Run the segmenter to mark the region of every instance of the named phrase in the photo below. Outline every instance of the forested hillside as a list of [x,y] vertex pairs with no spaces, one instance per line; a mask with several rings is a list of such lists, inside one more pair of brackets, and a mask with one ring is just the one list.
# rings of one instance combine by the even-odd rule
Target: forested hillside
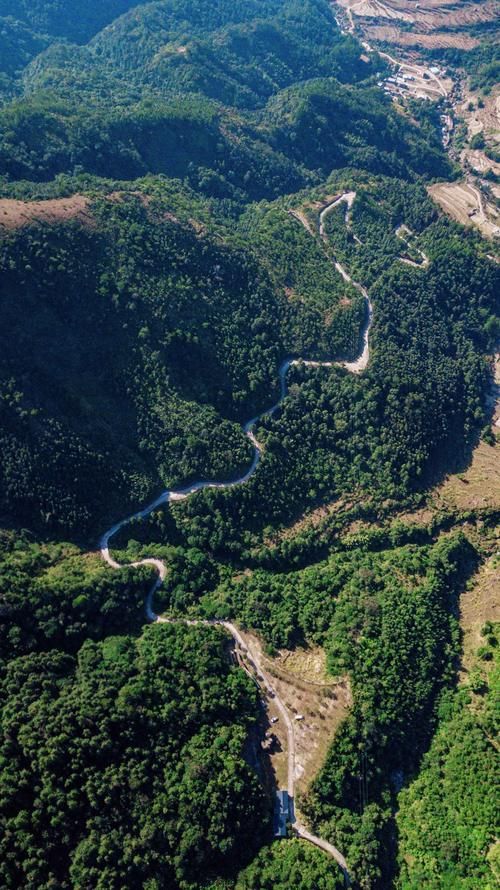
[[3,819],[0,873],[3,887],[42,886],[191,886],[200,874],[220,873],[227,861],[234,867],[250,855],[265,826],[265,800],[260,784],[242,757],[246,731],[256,712],[256,695],[251,683],[226,663],[220,634],[153,626],[139,639],[109,636],[103,643],[85,642],[76,659],[55,651],[10,661],[2,682],[2,722],[4,735],[1,808]]
[[[280,204],[247,210],[237,229],[190,194],[170,188],[159,198],[119,195],[94,203],[92,225],[27,226],[5,236],[1,245],[4,294],[2,305],[2,509],[22,522],[82,535],[165,487],[199,477],[230,478],[251,461],[251,451],[237,424],[274,401],[279,361],[287,354],[355,356],[363,306],[331,265],[326,250]],[[379,236],[401,218],[425,227],[434,214],[419,188],[407,192],[407,207],[401,206],[393,180],[368,180],[353,218],[366,244],[355,252],[333,239],[333,247],[364,281],[374,280],[377,317],[372,340],[376,361],[362,381],[342,372],[293,371],[300,388],[286,403],[280,416],[266,424],[266,460],[245,490],[208,492],[186,505],[187,514],[206,513],[201,542],[241,539],[243,529],[288,518],[304,502],[355,486],[399,496],[408,494],[457,454],[457,439],[464,453],[483,417],[482,393],[488,371],[480,356],[493,342],[498,273],[450,225],[432,221],[421,237],[434,260],[427,270],[412,270],[398,259],[399,239]],[[373,197],[386,188],[385,217],[379,205],[373,220]]]
[[88,0],[83,9],[73,0],[3,0],[0,9],[3,16],[22,22],[36,31],[56,37],[63,37],[76,42],[84,42],[92,37],[99,30],[132,7],[140,5],[134,0]]
[[[48,180],[61,173],[87,172],[116,179],[128,179],[151,173],[180,177],[209,196],[237,200],[275,197],[318,180],[336,166],[356,164],[408,177],[419,171],[444,175],[449,167],[436,142],[433,152],[417,127],[397,114],[380,91],[373,88],[377,65],[361,54],[359,44],[338,34],[331,12],[324,0],[309,0],[305,7],[294,0],[266,0],[258,4],[200,3],[177,2],[151,3],[134,9],[98,34],[86,48],[55,42],[22,71],[14,101],[0,112],[0,169],[9,179]],[[13,71],[14,62],[6,63],[6,74]]]
[[[430,491],[449,474],[464,471],[481,436],[494,457],[498,445],[491,427],[491,357],[500,336],[500,270],[487,244],[437,211],[426,188],[458,171],[441,144],[439,113],[415,101],[410,108],[392,102],[379,85],[388,61],[339,30],[328,0],[88,0],[0,0],[0,885],[13,890],[161,890],[340,890],[344,856],[353,890],[476,890],[496,869],[494,810],[482,796],[482,786],[495,781],[492,749],[497,627],[486,623],[480,665],[467,688],[457,688],[460,598],[493,550],[499,511],[476,497],[467,508],[434,504]],[[321,652],[329,682],[320,693],[332,704],[343,689],[343,709],[312,775],[295,777],[303,782],[284,820],[290,838],[272,844],[275,791],[291,781],[267,753],[274,746],[286,764],[291,749],[280,749],[283,711],[271,722],[273,669],[289,651]],[[270,672],[251,671],[231,622],[261,648]],[[204,488],[164,506],[155,497],[201,480],[243,483]],[[306,724],[305,681],[297,680],[305,714],[286,702],[294,727]],[[320,850],[299,833],[299,820],[327,844]],[[478,58],[478,77],[488,78],[488,52]],[[147,616],[164,613],[164,622],[145,627]],[[113,526],[139,510],[131,524]]]
[[451,886],[464,890],[478,886],[493,887],[498,876],[498,840],[495,835],[496,805],[495,792],[498,782],[498,754],[494,742],[498,735],[498,626],[488,622],[482,628],[483,642],[477,653],[477,665],[471,673],[468,685],[458,692],[444,696],[440,704],[438,729],[432,744],[423,761],[421,773],[410,786],[401,793],[399,818],[401,870],[398,885],[403,890],[430,887],[439,889]]

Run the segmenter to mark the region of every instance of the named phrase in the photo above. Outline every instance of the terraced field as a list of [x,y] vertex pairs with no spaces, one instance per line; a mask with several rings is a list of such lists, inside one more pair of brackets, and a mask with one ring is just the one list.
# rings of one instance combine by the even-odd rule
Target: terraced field
[[[500,6],[497,0],[483,0],[477,3],[466,2],[460,3],[443,0],[423,0],[419,3],[414,3],[407,0],[388,0],[384,3],[379,0],[338,0],[340,6],[344,7],[349,15],[361,19],[378,19],[391,22],[394,27],[390,33],[386,32],[385,39],[395,43],[405,39],[405,32],[398,28],[398,23],[413,26],[415,32],[437,37],[434,46],[439,45],[444,31],[447,36],[447,45],[466,49],[471,47],[471,38],[461,33],[478,26],[497,22],[500,14]],[[457,32],[453,37],[449,32]]]

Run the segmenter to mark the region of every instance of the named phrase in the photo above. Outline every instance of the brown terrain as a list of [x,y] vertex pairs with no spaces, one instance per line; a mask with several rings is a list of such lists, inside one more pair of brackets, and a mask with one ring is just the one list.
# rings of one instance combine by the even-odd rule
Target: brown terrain
[[[463,99],[456,110],[463,115],[468,115],[466,121],[468,128],[468,135],[471,137],[480,133],[486,136],[490,135],[496,142],[500,142],[500,86],[493,88],[490,95],[486,95],[481,97],[483,108],[478,103],[478,96],[470,91],[464,91]],[[474,108],[468,108],[471,104]]]
[[[500,622],[500,557],[498,552],[486,559],[473,581],[461,595],[460,604],[460,622],[463,636],[462,643],[462,681],[474,665],[475,661],[475,654],[484,641],[481,635],[481,630],[487,621]],[[497,540],[497,548],[500,544],[500,540]]]
[[0,226],[11,229],[19,228],[34,222],[43,222],[51,224],[75,219],[87,225],[92,224],[92,216],[89,209],[90,198],[77,194],[70,197],[29,202],[5,198],[0,199]]
[[435,505],[438,509],[451,507],[460,510],[483,508],[500,509],[500,461],[499,457],[500,447],[500,354],[496,354],[494,365],[494,379],[490,399],[492,411],[492,430],[497,440],[496,446],[481,441],[473,453],[470,465],[464,472],[451,475],[435,490],[433,498]]
[[470,50],[480,45],[478,38],[459,32],[454,33],[450,32],[435,31],[427,33],[400,30],[396,27],[387,25],[367,26],[365,31],[369,40],[379,41],[392,44],[406,48],[416,48],[437,49],[456,48],[464,50]]
[[[35,223],[55,224],[75,220],[86,226],[92,226],[95,222],[92,211],[92,205],[94,198],[80,194],[76,194],[71,196],[63,198],[28,201],[6,198],[0,198],[0,232],[2,227],[6,229],[17,229]],[[151,203],[151,197],[138,191],[117,191],[104,195],[100,195],[100,199],[116,203],[121,202],[128,197],[136,198],[147,208]],[[163,212],[160,218],[174,222],[179,222],[176,216],[169,212]],[[187,220],[197,232],[203,231],[203,225],[198,220]]]
[[494,446],[481,442],[475,450],[472,460],[468,468],[463,472],[451,475],[434,491],[432,501],[434,506],[439,509],[447,508],[465,511],[475,509],[500,509],[500,443]]
[[338,0],[339,5],[345,8],[349,14],[358,18],[371,18],[384,19],[413,25],[416,30],[428,33],[445,29],[462,29],[484,23],[497,21],[500,16],[500,3],[496,0],[482,0],[482,2],[456,2],[456,0],[421,0],[417,3],[407,0]]
[[449,510],[461,512],[472,510],[500,510],[500,352],[495,357],[493,366],[494,376],[489,401],[491,412],[491,427],[497,444],[491,445],[481,440],[473,452],[469,465],[460,472],[451,474],[430,492],[426,508],[399,517],[405,521],[415,521],[427,523],[437,511]]
[[[500,143],[500,86],[495,86],[489,95],[479,95],[465,88],[462,97],[456,108],[456,113],[463,121],[467,131],[467,143],[460,153],[461,166],[475,174],[483,175],[490,171],[500,176],[500,164],[487,154],[488,148],[498,150]],[[485,143],[483,147],[476,146],[470,141],[479,136],[483,137]]]
[[495,204],[487,201],[475,185],[465,180],[458,182],[448,182],[435,184],[428,189],[430,195],[440,206],[444,211],[458,222],[468,226],[473,225],[477,226],[485,237],[494,238],[500,236],[500,214]]
[[[500,175],[500,164],[488,157],[482,150],[465,149],[464,152],[464,158],[473,172],[481,174],[491,171],[496,175]],[[495,189],[493,186],[492,191],[496,194]]]
[[[338,728],[353,701],[347,678],[336,679],[327,674],[325,653],[322,648],[298,649],[293,651],[281,650],[275,658],[264,655],[260,638],[248,632],[241,632],[251,654],[258,654],[259,661],[272,680],[273,688],[286,706],[294,723],[295,737],[295,775],[297,792],[304,793],[325,762],[327,752]],[[272,771],[280,787],[286,786],[287,770],[287,731],[279,711],[274,705],[272,697],[267,699],[267,712],[269,720],[268,737],[271,741],[268,753]]]

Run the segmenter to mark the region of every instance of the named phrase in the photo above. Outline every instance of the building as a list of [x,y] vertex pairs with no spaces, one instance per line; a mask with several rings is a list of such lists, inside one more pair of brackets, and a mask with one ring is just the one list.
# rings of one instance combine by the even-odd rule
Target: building
[[274,836],[278,838],[282,838],[287,836],[287,823],[290,818],[290,804],[288,792],[287,790],[278,790],[276,793],[274,819]]

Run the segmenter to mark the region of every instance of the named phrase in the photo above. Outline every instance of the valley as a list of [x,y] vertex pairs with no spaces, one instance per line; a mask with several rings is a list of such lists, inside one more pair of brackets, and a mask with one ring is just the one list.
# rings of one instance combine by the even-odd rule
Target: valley
[[[499,88],[494,75],[486,93],[479,92],[467,69],[467,52],[473,59],[475,50],[480,51],[481,41],[474,30],[486,26],[490,27],[485,32],[487,46],[494,47],[500,13],[500,8],[493,2],[452,4],[426,3],[353,3],[348,0],[340,0],[334,6],[341,27],[358,36],[367,52],[377,51],[391,65],[391,73],[378,83],[396,103],[416,98],[439,103],[443,142],[453,158],[460,163],[465,175],[463,183],[436,185],[430,193],[445,211],[462,224],[476,226],[484,236],[497,242],[500,235],[500,220],[499,199],[494,182],[498,173],[496,155],[500,138],[500,101]],[[464,62],[448,64],[447,50],[460,50]],[[489,173],[493,174],[493,183],[484,177]],[[387,27],[383,20],[390,20],[391,26]]]
[[498,246],[498,2],[304,0],[157,0],[90,0],[84,11],[71,0],[23,0],[0,7],[0,883],[7,890],[127,890],[341,890],[442,890],[493,886],[498,869],[494,794],[497,752],[499,447],[498,352],[500,329]]

